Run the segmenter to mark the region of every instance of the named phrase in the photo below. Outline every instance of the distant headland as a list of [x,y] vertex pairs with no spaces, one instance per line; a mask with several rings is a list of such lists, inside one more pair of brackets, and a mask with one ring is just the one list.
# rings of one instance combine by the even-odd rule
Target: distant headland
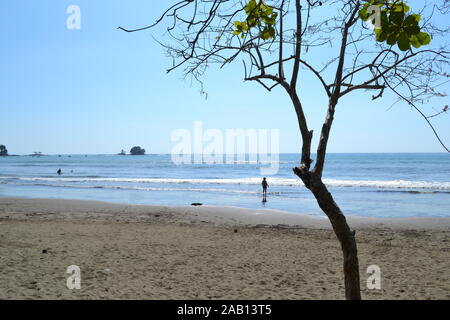
[[[130,155],[145,155],[145,149],[144,149],[139,146],[135,146],[130,149]],[[117,154],[119,155],[126,155],[126,152],[122,149],[120,153]]]
[[7,150],[5,145],[0,145],[0,156],[8,156],[8,150]]

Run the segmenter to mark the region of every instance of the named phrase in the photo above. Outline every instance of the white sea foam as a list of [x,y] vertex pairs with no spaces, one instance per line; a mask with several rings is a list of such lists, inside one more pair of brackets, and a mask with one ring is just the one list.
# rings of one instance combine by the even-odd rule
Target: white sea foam
[[[136,183],[159,184],[181,184],[204,185],[260,185],[261,181],[260,177],[246,178],[212,179],[188,179],[166,178],[97,178],[73,177],[0,177],[0,181],[4,182],[10,179],[22,181],[34,182],[69,183],[71,182],[76,183]],[[371,188],[394,189],[423,189],[446,190],[450,190],[450,182],[422,181],[394,180],[351,180],[329,179],[324,179],[325,184],[332,187],[356,187]],[[301,180],[292,178],[268,178],[269,185],[276,186],[302,186]]]

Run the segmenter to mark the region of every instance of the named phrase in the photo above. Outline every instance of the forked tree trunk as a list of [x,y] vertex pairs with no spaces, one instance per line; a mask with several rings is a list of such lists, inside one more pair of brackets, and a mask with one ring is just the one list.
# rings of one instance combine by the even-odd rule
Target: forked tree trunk
[[312,178],[309,188],[315,197],[320,207],[328,217],[332,225],[334,231],[341,245],[344,260],[343,262],[343,266],[345,282],[345,291],[346,299],[351,300],[361,300],[360,287],[359,264],[357,254],[357,247],[355,237],[355,232],[351,230],[344,215],[334,200],[332,196],[320,178],[316,179]]
[[357,247],[355,237],[355,232],[351,230],[344,215],[336,203],[319,175],[314,171],[309,171],[306,166],[293,168],[294,173],[302,180],[305,185],[313,194],[322,210],[330,220],[333,229],[340,243],[343,254],[343,267],[345,283],[345,294],[347,300],[361,300],[360,286],[359,265],[357,254]]
[[312,193],[316,199],[320,207],[330,220],[334,231],[341,245],[344,260],[343,264],[345,283],[345,291],[346,299],[351,300],[361,300],[360,288],[359,265],[357,254],[357,247],[355,238],[355,234],[350,228],[344,215],[323,182],[321,177],[321,173],[325,158],[328,136],[333,119],[334,109],[336,102],[331,102],[328,112],[322,131],[321,139],[318,150],[318,157],[316,165],[310,172],[310,165],[312,161],[310,158],[310,150],[312,135],[312,131],[308,131],[302,110],[300,102],[295,92],[290,91],[291,96],[296,110],[300,125],[303,141],[301,166],[293,168],[294,173],[302,180],[304,184]]

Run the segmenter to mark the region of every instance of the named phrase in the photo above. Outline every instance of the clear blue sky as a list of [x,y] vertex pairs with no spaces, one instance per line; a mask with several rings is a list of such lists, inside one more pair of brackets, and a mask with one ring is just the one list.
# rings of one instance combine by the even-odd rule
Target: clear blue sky
[[[202,120],[205,128],[280,128],[281,152],[299,152],[300,137],[293,108],[285,93],[281,89],[268,94],[260,85],[242,82],[241,63],[219,71],[211,69],[205,80],[209,99],[200,96],[198,85],[181,80],[181,73],[166,74],[165,70],[171,63],[161,48],[151,37],[152,31],[129,34],[116,30],[117,26],[138,27],[152,22],[170,1],[44,0],[16,0],[0,2],[0,36],[2,43],[0,54],[0,144],[5,144],[11,154],[25,154],[37,151],[50,154],[67,153],[113,153],[139,145],[154,153],[169,153],[173,145],[170,139],[172,131],[179,128],[192,129],[193,121]],[[442,150],[424,121],[406,105],[399,104],[389,110],[392,100],[389,96],[382,100],[370,101],[371,93],[361,93],[342,100],[338,107],[329,148],[329,152],[441,152]],[[307,84],[301,93],[312,128],[318,133],[325,114],[326,102],[309,83],[309,79],[305,78]],[[67,7],[73,3],[81,7],[81,30],[66,29]],[[446,114],[434,121],[444,140],[450,145],[450,115]],[[436,110],[449,101],[443,99]]]

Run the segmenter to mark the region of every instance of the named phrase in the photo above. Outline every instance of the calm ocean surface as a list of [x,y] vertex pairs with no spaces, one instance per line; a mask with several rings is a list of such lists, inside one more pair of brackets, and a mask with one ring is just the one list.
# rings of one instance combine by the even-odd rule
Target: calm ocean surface
[[[174,165],[170,155],[122,156],[114,155],[72,155],[32,157],[28,156],[0,157],[0,197],[11,197],[84,199],[136,204],[177,205],[190,205],[193,201],[209,205],[275,209],[314,215],[323,215],[311,194],[293,174],[291,169],[298,164],[299,154],[280,154],[279,173],[267,177],[269,185],[268,202],[261,203],[260,167],[269,165],[253,163]],[[345,214],[372,217],[406,217],[419,216],[450,217],[450,154],[328,154],[324,179]],[[56,174],[58,167],[63,171],[61,177]]]

